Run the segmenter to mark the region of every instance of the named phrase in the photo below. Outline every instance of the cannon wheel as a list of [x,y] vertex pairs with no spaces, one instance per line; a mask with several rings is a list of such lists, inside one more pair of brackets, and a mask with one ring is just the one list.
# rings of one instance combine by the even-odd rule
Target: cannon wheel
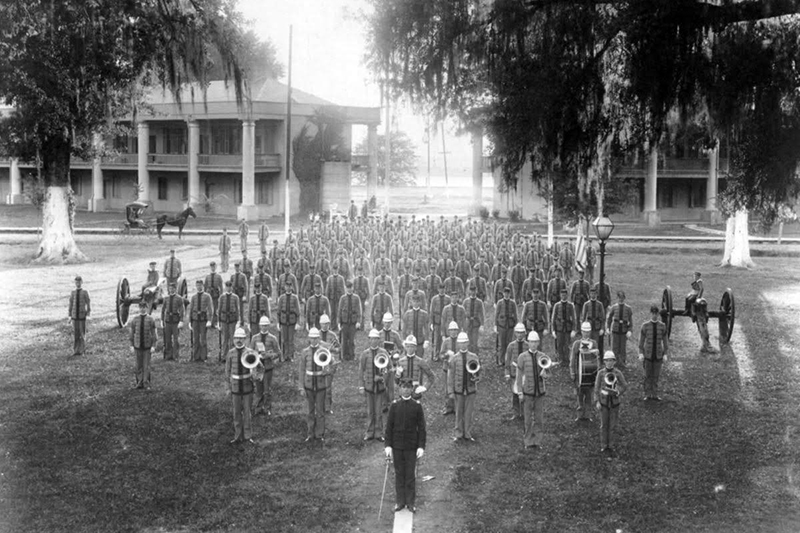
[[730,341],[734,327],[735,321],[735,299],[731,288],[727,288],[723,294],[720,303],[719,332],[720,344],[728,344]]
[[177,283],[177,294],[183,298],[185,302],[188,302],[188,285],[186,279],[182,276]]
[[129,283],[126,277],[122,277],[118,283],[116,293],[116,316],[118,324],[120,328],[124,327],[128,320],[130,304],[130,288]]
[[662,293],[661,308],[661,316],[666,326],[668,339],[671,335],[673,317],[672,313],[673,307],[673,297],[671,287],[667,286]]

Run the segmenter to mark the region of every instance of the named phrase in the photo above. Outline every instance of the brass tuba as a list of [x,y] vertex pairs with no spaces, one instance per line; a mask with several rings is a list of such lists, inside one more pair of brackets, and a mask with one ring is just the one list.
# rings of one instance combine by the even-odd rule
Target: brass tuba
[[608,395],[610,391],[616,391],[617,379],[616,374],[612,373],[606,373],[604,377],[604,384],[608,387],[601,391],[601,394]]
[[313,359],[314,363],[324,368],[331,364],[332,360],[332,356],[330,351],[326,348],[322,347],[318,347],[314,354]]

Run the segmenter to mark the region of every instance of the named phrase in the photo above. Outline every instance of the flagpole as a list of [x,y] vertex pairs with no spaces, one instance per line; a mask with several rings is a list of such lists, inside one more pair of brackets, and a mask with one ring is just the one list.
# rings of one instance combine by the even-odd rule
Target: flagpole
[[290,165],[291,159],[291,145],[292,101],[292,36],[293,28],[291,24],[289,27],[289,50],[288,73],[287,102],[286,131],[285,162],[285,196],[284,200],[285,204],[285,218],[284,222],[285,236],[288,237],[290,224],[290,173],[291,169]]

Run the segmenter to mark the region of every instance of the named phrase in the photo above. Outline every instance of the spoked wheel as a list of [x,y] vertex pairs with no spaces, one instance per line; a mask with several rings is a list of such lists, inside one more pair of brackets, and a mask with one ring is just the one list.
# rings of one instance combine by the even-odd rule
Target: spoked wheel
[[128,320],[130,304],[130,288],[129,283],[126,277],[122,277],[118,283],[116,293],[116,316],[118,324],[120,328],[124,327]]
[[719,329],[720,344],[728,344],[730,341],[734,327],[735,321],[735,299],[731,288],[727,288],[725,292],[723,293],[720,304]]
[[671,337],[671,333],[673,318],[672,314],[673,306],[673,297],[671,287],[667,286],[662,293],[661,308],[660,314],[662,319],[666,326],[667,332],[667,337]]

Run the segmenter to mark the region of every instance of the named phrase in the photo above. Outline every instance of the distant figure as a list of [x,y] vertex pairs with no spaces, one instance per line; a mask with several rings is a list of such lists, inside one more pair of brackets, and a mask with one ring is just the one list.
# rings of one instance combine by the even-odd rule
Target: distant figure
[[223,228],[223,234],[220,239],[219,243],[220,263],[221,270],[223,273],[227,272],[229,264],[230,252],[232,247],[232,243],[230,238],[227,232],[227,228]]
[[238,232],[240,239],[240,249],[243,251],[247,249],[247,239],[249,232],[249,227],[245,219],[243,218],[239,221]]
[[82,355],[85,349],[86,321],[91,312],[89,295],[87,291],[82,289],[82,276],[75,276],[75,283],[76,289],[71,292],[69,303],[68,314],[70,321],[73,325],[74,339],[73,355]]

